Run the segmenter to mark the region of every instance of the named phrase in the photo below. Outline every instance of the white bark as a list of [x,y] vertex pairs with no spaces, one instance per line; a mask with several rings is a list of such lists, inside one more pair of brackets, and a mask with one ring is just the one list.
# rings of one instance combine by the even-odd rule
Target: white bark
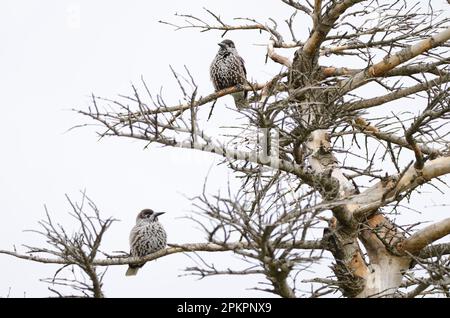
[[415,254],[421,250],[426,246],[443,237],[450,234],[450,218],[447,218],[436,223],[428,226],[419,231],[415,233],[404,242],[402,249],[411,253]]
[[409,266],[409,260],[406,258],[391,257],[387,256],[381,258],[378,263],[372,263],[369,267],[370,272],[366,278],[366,285],[364,290],[356,298],[379,297],[392,297],[401,284],[403,275],[400,273]]
[[408,169],[398,181],[394,178],[385,182],[381,181],[354,198],[350,199],[349,211],[356,217],[360,217],[366,212],[379,208],[392,201],[396,198],[396,196],[406,191],[413,189],[422,184],[434,178],[450,173],[450,157],[440,157],[426,162],[422,171],[418,171],[412,166]]
[[[328,134],[326,130],[317,130],[312,132],[309,138],[305,144],[308,155],[308,161],[312,171],[316,174],[326,173],[331,171],[330,175],[334,178],[339,181],[339,199],[352,194],[353,194],[355,189],[353,185],[343,174],[341,170],[336,167],[337,161],[331,152],[331,146]],[[324,151],[330,153],[323,153]]]
[[[432,179],[450,172],[450,157],[441,157],[426,162],[422,170],[418,171],[412,166],[402,175],[376,184],[359,195],[354,196],[354,186],[336,166],[337,162],[332,153],[327,131],[322,130],[312,132],[306,144],[309,156],[308,161],[311,169],[317,174],[330,173],[339,183],[339,198],[351,197],[345,207],[347,214],[352,218],[362,219],[366,212],[375,211],[387,203],[396,199],[397,195],[414,188]],[[375,234],[371,233],[366,238],[365,244],[372,249],[369,254],[371,262],[367,271],[362,271],[360,277],[364,278],[366,283],[365,287],[356,297],[360,298],[373,297],[392,297],[401,284],[404,271],[409,268],[411,258],[407,256],[398,256],[391,254]],[[448,227],[448,220],[438,228],[446,227],[439,232],[444,232]],[[388,233],[386,234],[395,236],[396,232]]]

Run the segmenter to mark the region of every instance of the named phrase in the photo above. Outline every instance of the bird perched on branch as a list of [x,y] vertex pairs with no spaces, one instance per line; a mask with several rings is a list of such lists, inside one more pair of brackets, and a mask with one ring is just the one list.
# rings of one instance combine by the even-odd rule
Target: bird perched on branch
[[[129,239],[130,241],[130,255],[136,257],[142,257],[162,249],[167,245],[167,236],[165,231],[158,219],[158,217],[166,212],[155,212],[150,209],[144,209],[137,216],[135,225],[131,231]],[[126,276],[132,276],[136,275],[138,271],[145,263],[130,265],[126,273]]]
[[[238,53],[232,40],[226,39],[219,43],[220,48],[213,61],[210,67],[210,76],[216,91],[235,86],[240,86],[246,84],[246,70],[243,59]],[[237,108],[241,108],[247,106],[247,91],[232,93]]]

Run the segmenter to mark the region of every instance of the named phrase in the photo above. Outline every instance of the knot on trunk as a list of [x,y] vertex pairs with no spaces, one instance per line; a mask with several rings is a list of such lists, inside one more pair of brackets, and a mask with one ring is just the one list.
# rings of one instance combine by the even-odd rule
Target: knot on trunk
[[339,195],[340,184],[338,180],[332,176],[331,177],[332,170],[328,170],[318,174],[314,178],[314,186],[320,193],[325,201],[335,200]]
[[365,277],[367,273],[367,268],[355,239],[351,234],[346,233],[343,227],[331,224],[328,228],[324,229],[324,234],[322,240],[323,246],[332,253],[336,261],[331,267],[338,280],[338,286],[345,297],[355,297],[363,291],[366,285],[366,281]]
[[366,279],[360,277],[355,274],[355,270],[345,264],[345,262],[338,260],[337,263],[333,264],[331,268],[335,274],[338,280],[338,285],[342,293],[346,297],[355,297],[363,291],[365,287],[366,283]]
[[313,56],[306,55],[301,48],[295,52],[292,67],[290,70],[288,79],[289,81],[290,87],[295,88],[302,87],[306,86],[319,78],[321,73],[320,68],[318,63],[318,59],[319,55],[317,54]]

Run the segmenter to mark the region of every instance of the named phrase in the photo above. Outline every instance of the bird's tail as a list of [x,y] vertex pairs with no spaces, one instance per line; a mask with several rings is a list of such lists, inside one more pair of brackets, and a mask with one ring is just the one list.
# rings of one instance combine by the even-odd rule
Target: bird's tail
[[247,99],[247,92],[245,91],[246,92],[241,92],[233,93],[232,95],[235,101],[235,104],[238,109],[240,109],[245,108],[249,106]]
[[139,267],[131,267],[129,266],[126,272],[126,276],[135,276],[137,273],[139,269]]

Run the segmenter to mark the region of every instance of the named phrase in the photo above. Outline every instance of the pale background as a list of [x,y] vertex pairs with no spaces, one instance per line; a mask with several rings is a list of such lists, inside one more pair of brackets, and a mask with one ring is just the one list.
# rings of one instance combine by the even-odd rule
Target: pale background
[[[265,22],[269,16],[283,23],[293,11],[289,7],[277,1],[103,1],[19,1],[1,0],[0,5],[0,208],[2,219],[0,223],[0,249],[12,249],[14,245],[23,252],[22,244],[41,246],[43,241],[34,234],[22,230],[38,228],[37,222],[45,216],[43,205],[47,206],[56,220],[70,227],[73,222],[66,213],[69,209],[64,193],[76,200],[80,198],[79,191],[85,188],[105,216],[112,216],[122,221],[113,224],[102,245],[105,251],[128,250],[128,234],[138,211],[146,207],[169,212],[161,218],[172,243],[199,242],[204,238],[193,224],[181,218],[193,210],[187,197],[201,193],[204,179],[209,174],[210,193],[214,192],[232,176],[223,165],[215,167],[219,160],[216,156],[193,151],[155,147],[144,150],[145,143],[126,139],[111,138],[98,141],[94,128],[82,128],[67,132],[70,127],[89,121],[69,109],[87,109],[90,93],[111,98],[120,94],[131,94],[130,83],[138,83],[142,74],[154,93],[163,86],[168,103],[176,104],[181,95],[170,72],[169,64],[181,71],[186,64],[199,84],[199,95],[206,95],[212,92],[208,69],[221,40],[219,32],[200,33],[192,30],[174,32],[172,27],[158,23],[158,20],[181,22],[172,15],[177,12],[206,17],[203,6],[219,14],[227,21],[234,17],[251,17]],[[215,277],[199,281],[192,277],[179,277],[184,267],[194,265],[187,256],[173,255],[146,265],[135,278],[124,277],[126,266],[114,266],[109,269],[105,279],[105,295],[111,297],[253,297],[271,295],[251,290],[259,277]],[[39,282],[40,278],[52,276],[56,266],[33,263],[0,254],[0,297],[44,297],[50,295],[46,284]],[[265,63],[265,47],[254,45],[267,43],[267,35],[252,31],[226,34],[227,38],[234,40],[240,53],[245,59],[249,78],[262,82],[280,71],[280,66],[271,62]],[[448,215],[446,206],[436,206],[448,203],[448,191],[443,195],[429,187],[424,189],[423,197],[413,196],[411,206],[427,215],[411,212],[405,217],[408,221],[441,219]],[[233,104],[230,96],[218,101],[212,120],[207,124],[214,133],[218,126],[235,124],[236,113],[224,105]],[[213,254],[210,258],[221,268],[231,267],[237,261],[228,255]],[[309,23],[297,23],[298,38],[306,39]],[[444,8],[446,0],[435,1],[435,8]]]

